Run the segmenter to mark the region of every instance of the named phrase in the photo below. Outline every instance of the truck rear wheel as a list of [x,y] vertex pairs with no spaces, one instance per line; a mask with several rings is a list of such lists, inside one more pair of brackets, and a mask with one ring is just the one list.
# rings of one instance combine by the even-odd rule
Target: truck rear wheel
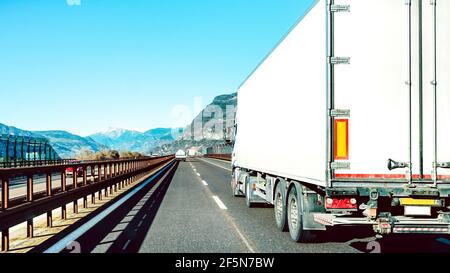
[[287,211],[286,204],[286,193],[285,186],[284,182],[279,182],[276,187],[275,191],[274,206],[275,219],[276,223],[278,229],[284,232],[289,230],[288,229],[287,216],[286,209]]
[[298,190],[296,186],[291,188],[288,197],[287,216],[290,235],[292,240],[296,242],[311,242],[314,238],[313,234],[309,231],[303,229],[303,209],[302,204]]

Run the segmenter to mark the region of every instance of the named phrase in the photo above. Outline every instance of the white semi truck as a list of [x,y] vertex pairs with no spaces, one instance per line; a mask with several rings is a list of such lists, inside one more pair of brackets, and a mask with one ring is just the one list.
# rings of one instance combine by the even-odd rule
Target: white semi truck
[[275,223],[280,230],[289,231],[293,241],[310,241],[315,233],[325,232],[330,226],[372,226],[376,234],[409,233],[449,234],[450,218],[450,0],[318,0],[277,46],[254,71],[239,88],[235,134],[235,143],[232,160],[233,173],[231,185],[234,196],[245,195],[248,206],[260,202],[274,204]]

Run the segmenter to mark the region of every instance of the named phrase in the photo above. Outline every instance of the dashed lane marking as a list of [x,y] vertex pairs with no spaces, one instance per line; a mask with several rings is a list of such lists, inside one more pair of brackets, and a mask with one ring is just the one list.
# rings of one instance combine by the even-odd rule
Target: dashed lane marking
[[215,166],[223,169],[229,171],[231,171],[231,164],[230,162],[230,167],[227,168],[218,164],[213,163],[209,161],[203,159],[199,159],[202,161]]
[[223,210],[227,210],[227,208],[223,202],[222,202],[218,196],[212,196],[212,197],[219,207],[219,208]]

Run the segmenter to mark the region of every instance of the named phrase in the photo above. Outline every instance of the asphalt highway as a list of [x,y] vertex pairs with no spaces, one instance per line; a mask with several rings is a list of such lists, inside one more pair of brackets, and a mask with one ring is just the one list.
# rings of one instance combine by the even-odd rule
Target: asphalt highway
[[306,244],[292,242],[288,233],[277,230],[274,221],[273,206],[261,205],[255,208],[246,208],[245,199],[233,196],[230,189],[230,163],[221,160],[198,158],[191,158],[186,161],[175,165],[163,176],[150,183],[117,209],[110,213],[106,219],[100,222],[77,240],[83,247],[83,252],[102,253],[106,252],[177,253],[280,253],[346,253],[379,251],[384,252],[450,252],[450,241],[440,238],[419,235],[411,236],[395,236],[388,239],[376,240],[371,230],[350,228],[330,230],[327,234],[318,238],[317,242]]

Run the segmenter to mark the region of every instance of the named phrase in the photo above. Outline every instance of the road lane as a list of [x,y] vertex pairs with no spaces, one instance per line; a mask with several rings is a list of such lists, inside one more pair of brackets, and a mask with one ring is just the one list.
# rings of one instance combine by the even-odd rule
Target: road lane
[[209,189],[202,182],[191,167],[188,162],[181,162],[166,194],[153,223],[149,231],[144,240],[139,252],[150,253],[172,253],[176,252],[189,253],[195,252],[206,253],[213,253],[218,252],[222,253],[247,252],[252,252],[252,250],[240,236],[239,232],[231,222],[226,213],[217,206]]
[[[231,175],[231,168],[229,162],[219,160],[218,159],[193,159],[192,165],[200,172],[202,178],[209,182],[209,187],[214,194],[220,197],[228,209],[229,213],[236,223],[257,247],[258,251],[266,253],[277,252],[289,252],[293,253],[300,252],[308,253],[323,252],[357,252],[356,249],[344,244],[328,243],[309,244],[303,245],[291,241],[288,233],[279,232],[275,225],[273,211],[273,207],[268,205],[261,205],[256,208],[247,208],[244,198],[240,198],[234,197],[231,193],[230,183]],[[228,171],[223,167],[228,166]],[[213,164],[221,166],[214,166]]]

